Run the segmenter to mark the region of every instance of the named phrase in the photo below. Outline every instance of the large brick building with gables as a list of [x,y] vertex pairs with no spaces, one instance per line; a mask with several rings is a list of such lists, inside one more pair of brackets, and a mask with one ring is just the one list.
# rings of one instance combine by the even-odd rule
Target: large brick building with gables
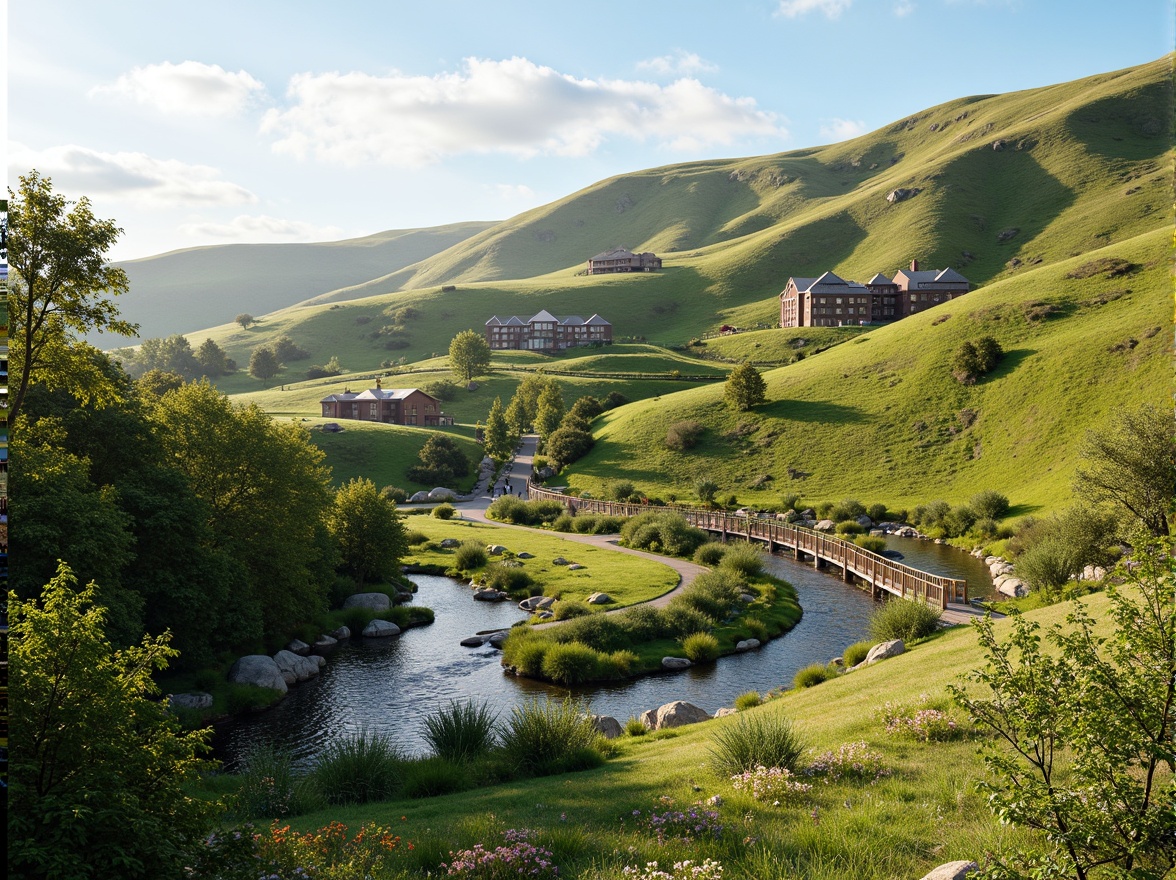
[[485,324],[485,334],[488,345],[493,350],[510,350],[515,349],[551,352],[588,344],[612,342],[612,324],[597,314],[586,320],[579,316],[557,317],[544,310],[528,319],[512,316],[504,319],[494,315]]
[[382,389],[381,380],[377,379],[375,388],[359,392],[346,391],[334,394],[320,400],[322,417],[328,418],[369,421],[400,425],[433,427],[453,424],[453,418],[442,413],[440,400],[418,389]]

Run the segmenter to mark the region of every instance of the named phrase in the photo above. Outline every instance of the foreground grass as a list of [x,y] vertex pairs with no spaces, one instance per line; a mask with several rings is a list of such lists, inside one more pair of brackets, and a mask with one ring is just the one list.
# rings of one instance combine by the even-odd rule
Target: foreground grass
[[[875,782],[817,781],[808,796],[777,806],[754,800],[711,771],[710,748],[717,728],[738,722],[734,717],[636,738],[614,740],[616,754],[605,766],[585,772],[518,782],[435,799],[390,801],[357,808],[340,807],[298,817],[291,824],[309,830],[336,820],[356,828],[366,820],[386,824],[414,846],[397,851],[396,861],[406,878],[436,872],[452,851],[482,843],[492,849],[507,828],[534,828],[540,842],[553,852],[561,876],[619,880],[623,868],[657,860],[665,867],[676,860],[714,858],[723,862],[725,880],[748,880],[918,877],[937,864],[958,859],[977,859],[1026,839],[1026,832],[1002,826],[991,816],[975,785],[986,774],[977,754],[976,733],[955,741],[924,744],[886,734],[878,713],[887,702],[915,704],[925,695],[939,701],[960,673],[983,664],[975,636],[968,628],[955,628],[921,644],[904,655],[805,690],[785,694],[748,713],[788,716],[811,750],[803,757],[862,740],[880,755],[892,774]],[[660,843],[636,815],[685,808],[715,797],[722,831],[718,838]],[[1070,606],[1064,604],[1030,613],[1045,626],[1063,620]],[[1096,618],[1105,604],[1105,596],[1089,599]],[[998,634],[1009,626],[998,622]]]
[[[412,516],[405,521],[409,531],[419,531],[428,536],[431,546],[448,537],[463,541],[475,541],[483,545],[500,544],[516,554],[529,552],[536,558],[521,560],[522,569],[534,579],[545,595],[568,601],[582,601],[596,591],[606,592],[617,601],[607,608],[616,608],[653,599],[677,587],[679,575],[667,565],[615,550],[595,547],[539,530],[510,528],[457,519],[443,521],[427,516]],[[435,547],[412,547],[403,562],[446,569],[453,566],[454,550]],[[571,562],[585,565],[583,570],[569,571],[567,566],[554,565],[551,560],[561,556]]]

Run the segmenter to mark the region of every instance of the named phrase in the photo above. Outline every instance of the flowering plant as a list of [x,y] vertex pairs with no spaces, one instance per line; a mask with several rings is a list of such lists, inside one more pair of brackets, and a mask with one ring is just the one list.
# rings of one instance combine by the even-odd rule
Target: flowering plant
[[632,814],[638,821],[638,825],[646,828],[655,834],[660,845],[669,840],[680,840],[688,842],[708,837],[718,839],[722,834],[723,826],[719,821],[719,813],[714,810],[704,810],[694,805],[683,811],[670,810],[660,814],[653,811],[644,816],[640,810],[634,810]]
[[945,741],[956,737],[960,732],[957,722],[945,712],[927,705],[929,698],[922,694],[919,706],[911,706],[887,702],[880,711],[888,734],[909,736],[921,742]]
[[764,801],[773,801],[777,804],[799,798],[811,790],[812,785],[799,780],[786,768],[775,767],[769,768],[759,764],[755,769],[731,777],[735,790],[748,791],[754,799]]
[[709,858],[697,866],[690,860],[674,863],[672,872],[662,871],[657,861],[651,861],[643,868],[630,866],[623,869],[622,876],[628,880],[722,880],[723,866],[717,861]]
[[822,777],[826,783],[840,779],[858,780],[871,782],[891,774],[891,770],[884,765],[882,755],[870,749],[864,741],[842,744],[836,751],[827,751],[817,756],[805,771],[810,775]]
[[500,880],[521,876],[533,878],[554,878],[559,876],[559,870],[550,851],[533,843],[536,833],[528,829],[508,829],[504,834],[505,844],[489,851],[481,844],[476,844],[473,848],[450,853],[451,862],[442,865],[448,876],[478,880]]
[[256,835],[258,875],[265,880],[346,880],[353,877],[375,878],[380,875],[388,857],[401,846],[401,838],[385,827],[370,823],[365,824],[350,838],[346,825],[335,821],[315,831],[300,833],[274,822],[268,834]]

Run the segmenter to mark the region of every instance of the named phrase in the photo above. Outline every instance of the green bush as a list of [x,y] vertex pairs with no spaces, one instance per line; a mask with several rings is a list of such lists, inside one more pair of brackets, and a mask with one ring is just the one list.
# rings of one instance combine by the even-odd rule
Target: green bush
[[709,535],[704,531],[688,524],[682,515],[671,511],[649,511],[630,518],[621,528],[621,542],[630,547],[664,553],[675,556],[691,556],[698,547],[709,540]]
[[440,796],[465,790],[470,784],[467,764],[441,757],[431,757],[406,763],[403,774],[401,795],[410,798],[424,798]]
[[888,513],[885,504],[874,504],[867,507],[866,514],[870,519],[876,523],[886,521]]
[[514,595],[528,596],[535,580],[522,568],[506,566],[500,563],[489,566],[486,571],[482,585]]
[[805,689],[819,684],[837,675],[828,665],[814,663],[800,669],[794,677],[793,686],[798,689]]
[[626,646],[628,641],[621,625],[612,615],[597,613],[588,613],[550,631],[551,637],[560,642],[578,641],[600,651],[605,652]]
[[240,782],[232,812],[241,819],[274,819],[308,812],[319,807],[317,794],[309,784],[295,774],[292,754],[267,745],[253,747],[244,759]]
[[854,642],[844,650],[842,659],[844,664],[847,668],[857,665],[865,660],[870,650],[875,643],[869,640]]
[[545,640],[528,629],[512,633],[503,645],[503,665],[514,667],[524,676],[536,678],[541,675],[544,656],[552,643]]
[[710,541],[699,546],[693,556],[693,561],[698,564],[705,565],[713,567],[718,565],[722,560],[727,548],[724,544],[714,541]]
[[502,739],[502,747],[505,754],[521,771],[540,776],[591,766],[601,762],[600,746],[602,738],[593,725],[583,704],[574,700],[556,700],[530,701],[514,708]]
[[762,705],[762,697],[757,691],[752,690],[743,693],[736,697],[734,706],[737,710],[742,711]]
[[486,565],[489,558],[485,548],[478,541],[465,541],[456,548],[454,556],[454,567],[462,571],[472,571]]
[[866,529],[861,525],[854,521],[842,521],[837,523],[836,528],[836,533],[842,537],[860,535],[865,533]]
[[597,518],[595,527],[591,533],[599,535],[606,534],[615,534],[620,532],[625,520],[621,517],[613,516],[606,516],[602,515]]
[[407,545],[410,546],[418,546],[427,543],[429,540],[428,536],[422,532],[413,530],[414,531],[408,531],[405,536]]
[[691,420],[677,421],[668,428],[665,440],[665,445],[672,450],[682,451],[691,449],[696,445],[705,428],[701,423]]
[[597,517],[590,514],[578,514],[573,521],[574,530],[578,533],[583,534],[590,534],[595,530],[597,523]]
[[687,658],[696,663],[703,663],[712,662],[720,656],[720,648],[718,640],[713,634],[700,632],[691,635],[682,640],[682,649]]
[[901,599],[895,599],[887,601],[871,615],[869,625],[870,633],[878,642],[899,639],[908,642],[929,636],[937,629],[940,612],[923,602]]
[[612,500],[622,502],[627,501],[629,497],[635,494],[636,489],[633,483],[627,480],[623,480],[607,485],[605,489],[605,496]]
[[1010,507],[1009,499],[1004,495],[994,490],[984,490],[973,495],[967,505],[982,519],[1000,520],[1008,514]]
[[567,533],[578,530],[578,524],[575,518],[570,514],[565,512],[552,521],[551,528],[556,531]]
[[737,543],[728,546],[721,560],[720,568],[735,572],[745,577],[754,577],[762,572],[766,560],[764,552],[757,544],[747,543]]
[[634,643],[640,644],[662,637],[668,630],[667,623],[661,610],[651,605],[643,604],[630,607],[615,615],[611,615],[606,618],[616,621]]
[[448,705],[425,719],[425,738],[435,755],[448,761],[466,762],[485,754],[493,748],[497,739],[497,715],[484,703],[451,701]]
[[326,801],[332,804],[355,803],[359,804],[390,799],[399,786],[404,764],[402,757],[390,738],[379,734],[362,731],[347,739],[334,741],[325,749],[313,774],[314,782]]
[[663,619],[665,626],[665,636],[681,639],[694,633],[709,631],[714,621],[690,605],[672,602],[663,612]]
[[780,713],[766,714],[762,712],[738,716],[737,721],[720,726],[714,735],[710,749],[710,763],[715,772],[725,778],[754,769],[758,766],[794,770],[806,746],[787,717]]
[[828,510],[827,517],[835,522],[840,522],[854,520],[867,513],[865,506],[855,499],[846,499],[838,503],[831,505]]
[[599,655],[597,651],[579,642],[555,643],[547,651],[543,659],[541,670],[543,677],[558,684],[569,685],[579,684],[596,678],[599,665]]
[[455,508],[452,504],[446,503],[441,503],[432,509],[432,517],[443,520],[450,520],[456,512]]
[[566,620],[593,614],[591,610],[586,603],[580,601],[568,600],[561,600],[556,602],[552,605],[551,610],[556,620]]
[[630,716],[624,727],[625,733],[633,737],[646,735],[649,731],[642,721],[634,716]]
[[486,514],[489,518],[497,521],[525,525],[533,524],[532,514],[526,502],[514,495],[504,495],[494,499],[487,509]]
[[619,649],[607,654],[598,655],[598,676],[607,679],[623,679],[628,677],[640,658],[635,652],[625,649]]
[[724,620],[736,604],[747,585],[740,576],[722,567],[698,576],[691,584],[684,588],[671,599],[670,608],[677,606],[687,606],[706,616],[710,621],[717,622]]
[[762,643],[767,641],[770,637],[770,633],[768,628],[764,621],[757,617],[748,616],[743,619],[743,625],[753,638],[757,639]]
[[384,487],[380,490],[380,494],[384,497],[396,503],[404,503],[408,497],[408,493],[403,489],[399,487],[389,485]]
[[861,548],[874,553],[880,553],[887,548],[886,542],[884,538],[876,536],[863,535],[859,535],[852,541],[855,545]]

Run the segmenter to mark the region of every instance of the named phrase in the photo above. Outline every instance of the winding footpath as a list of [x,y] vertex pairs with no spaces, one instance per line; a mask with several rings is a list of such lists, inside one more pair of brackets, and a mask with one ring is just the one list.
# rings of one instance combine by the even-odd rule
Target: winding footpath
[[[538,442],[538,435],[525,435],[513,460],[510,471],[496,486],[488,488],[485,493],[478,493],[472,501],[454,503],[462,518],[492,525],[497,527],[535,531],[527,526],[504,523],[488,518],[485,513],[493,499],[490,492],[497,491],[499,495],[509,490],[512,494],[525,499]],[[616,535],[584,535],[576,533],[555,533],[561,538],[579,543],[645,558],[666,565],[679,574],[678,586],[647,603],[655,607],[665,607],[676,593],[689,584],[699,575],[707,571],[705,567],[689,561],[650,553],[620,546]]]

